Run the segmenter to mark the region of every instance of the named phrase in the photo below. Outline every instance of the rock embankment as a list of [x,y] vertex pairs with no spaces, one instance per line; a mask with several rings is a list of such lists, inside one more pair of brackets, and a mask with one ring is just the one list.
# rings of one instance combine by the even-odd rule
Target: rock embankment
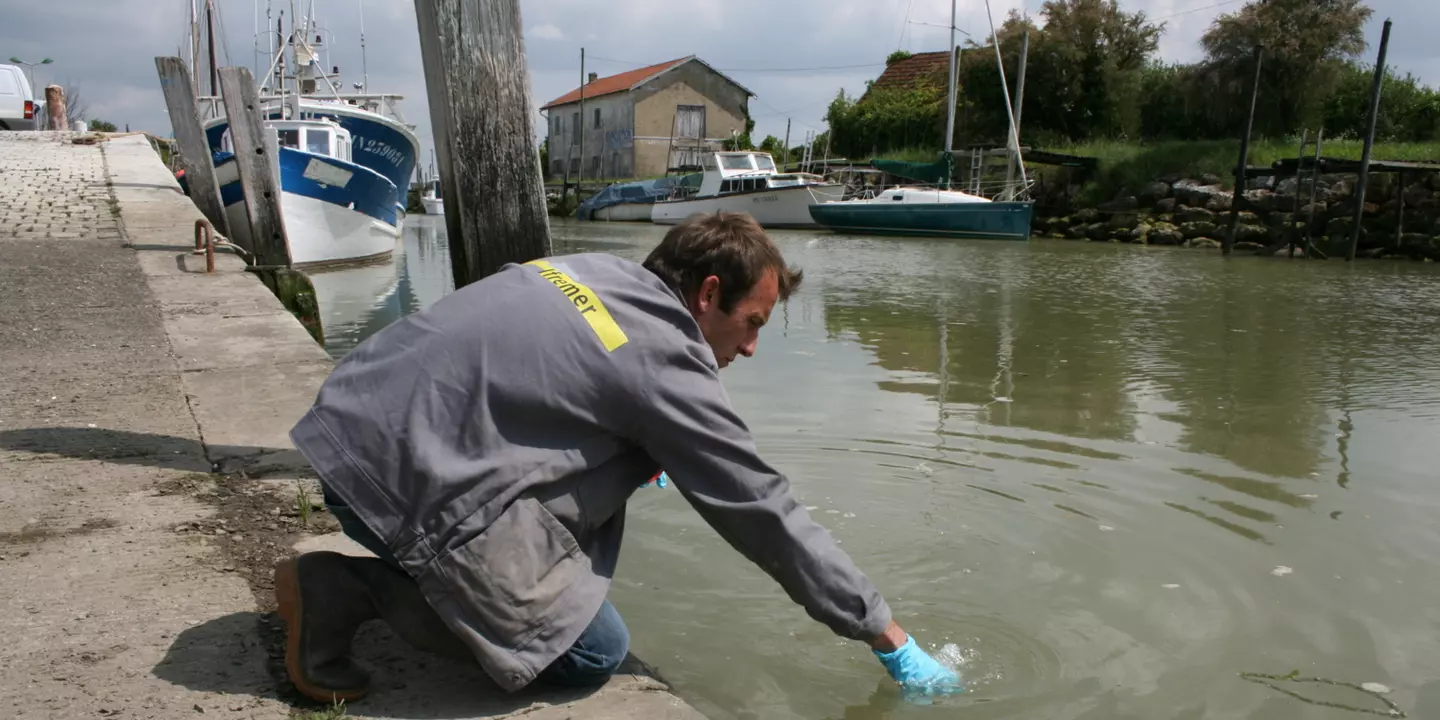
[[[1112,200],[1093,207],[1078,209],[1067,215],[1037,216],[1031,225],[1034,236],[1092,241],[1206,248],[1219,248],[1236,210],[1236,251],[1269,254],[1288,249],[1292,237],[1299,250],[1334,256],[1344,254],[1349,245],[1356,199],[1357,176],[1353,174],[1321,174],[1313,180],[1273,176],[1255,178],[1234,208],[1233,190],[1224,188],[1219,177],[1157,179],[1136,190],[1124,189]],[[1403,176],[1376,173],[1371,176],[1362,211],[1359,254],[1366,257],[1399,257],[1420,260],[1440,260],[1440,173],[1408,173]]]

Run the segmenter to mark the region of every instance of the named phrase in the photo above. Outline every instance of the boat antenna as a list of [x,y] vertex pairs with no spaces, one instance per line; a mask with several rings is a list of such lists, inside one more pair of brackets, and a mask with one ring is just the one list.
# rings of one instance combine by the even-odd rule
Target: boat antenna
[[366,61],[366,52],[363,13],[363,0],[356,0],[359,7],[360,35],[360,46],[362,57],[362,87],[364,92],[368,92],[368,67]]
[[[988,20],[992,35],[992,41],[997,59],[997,65],[1002,83],[1002,89],[1009,125],[1007,136],[1007,145],[1014,154],[1014,160],[1019,166],[1020,170],[1022,187],[1028,187],[1029,183],[1020,153],[1019,141],[1015,126],[1015,119],[1012,106],[1001,53],[990,7],[990,0],[985,0]],[[1007,199],[1013,199],[1014,194],[1013,189],[1006,187]]]

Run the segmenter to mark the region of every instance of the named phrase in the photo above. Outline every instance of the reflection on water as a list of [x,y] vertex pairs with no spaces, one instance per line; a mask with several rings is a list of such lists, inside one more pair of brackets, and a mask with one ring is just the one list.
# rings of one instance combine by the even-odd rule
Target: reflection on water
[[[774,234],[790,261],[805,268],[806,283],[763,331],[759,354],[726,370],[727,389],[769,459],[790,476],[798,494],[886,594],[900,622],[926,645],[960,644],[972,693],[924,708],[904,704],[866,648],[834,638],[714,535],[673,490],[640,492],[631,504],[625,556],[612,595],[632,629],[634,648],[712,717],[1257,718],[1340,717],[1238,677],[1242,671],[1385,683],[1412,717],[1440,717],[1439,581],[1431,559],[1440,549],[1432,478],[1440,461],[1440,276],[1430,264],[1280,262],[1167,249],[1035,241],[1027,244],[885,239],[792,232]],[[432,218],[416,217],[389,269],[341,270],[318,282],[329,351],[337,357],[386,323],[433,302],[451,288],[444,228]],[[555,222],[555,252],[602,251],[640,260],[665,232],[651,225]]]

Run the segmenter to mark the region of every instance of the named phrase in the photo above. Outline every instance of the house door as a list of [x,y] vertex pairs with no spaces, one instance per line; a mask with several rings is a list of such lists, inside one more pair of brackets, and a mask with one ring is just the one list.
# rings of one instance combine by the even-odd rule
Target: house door
[[706,121],[705,105],[677,105],[675,115],[672,144],[669,161],[670,168],[676,168],[686,166],[699,166],[703,154],[707,148],[705,141]]

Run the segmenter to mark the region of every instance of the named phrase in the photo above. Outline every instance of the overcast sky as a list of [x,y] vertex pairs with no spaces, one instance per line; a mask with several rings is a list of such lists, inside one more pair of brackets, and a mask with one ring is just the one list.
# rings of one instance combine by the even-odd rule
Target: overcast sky
[[[824,109],[840,87],[856,94],[882,70],[884,57],[898,48],[917,52],[945,49],[951,5],[945,0],[737,0],[683,3],[655,0],[521,0],[533,104],[537,107],[574,88],[580,79],[579,50],[586,48],[586,70],[605,75],[694,53],[757,94],[750,102],[757,143],[765,134],[784,136],[787,118],[792,119],[791,145],[800,143],[807,130],[823,130]],[[152,58],[176,54],[185,37],[190,0],[0,0],[0,63],[13,55],[32,63],[49,56],[55,63],[35,68],[36,84],[78,84],[90,116],[168,136],[169,126]],[[327,65],[339,65],[346,85],[361,78],[361,5],[371,90],[405,94],[402,108],[429,151],[430,129],[412,0],[314,0],[318,17],[334,36]],[[1372,61],[1385,17],[1393,18],[1389,64],[1433,86],[1440,85],[1439,14],[1432,9],[1439,0],[1370,0],[1375,13],[1365,32]],[[1240,8],[1244,0],[1122,0],[1122,8],[1140,9],[1166,25],[1159,52],[1169,61],[1193,61],[1200,56],[1198,40],[1215,15]],[[221,50],[221,64],[256,65],[253,37],[257,10],[263,25],[267,0],[218,0],[226,44]],[[957,26],[979,39],[989,31],[984,0],[960,0]],[[1042,0],[992,0],[991,9],[998,23],[1012,7],[1037,12]],[[271,0],[275,13],[290,9],[291,0]],[[312,0],[295,0],[306,8]]]

